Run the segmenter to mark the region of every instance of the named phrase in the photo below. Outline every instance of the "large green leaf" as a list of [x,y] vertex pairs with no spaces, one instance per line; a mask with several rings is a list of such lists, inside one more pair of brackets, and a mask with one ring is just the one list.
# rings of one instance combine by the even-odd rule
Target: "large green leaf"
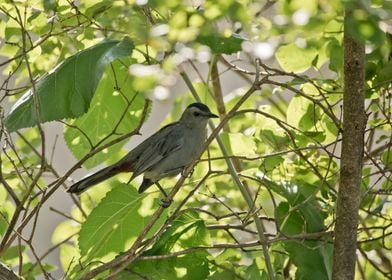
[[[168,254],[182,249],[186,249],[199,246],[208,245],[211,243],[209,233],[204,223],[195,212],[186,212],[176,219],[165,231],[162,235],[156,242],[151,249],[145,252],[143,256],[152,256]],[[206,279],[209,273],[207,256],[210,255],[205,251],[188,254],[175,258],[156,260],[138,261],[130,266],[129,270],[137,273],[137,275],[144,275],[151,279]],[[124,279],[135,279],[131,275],[123,274]]]
[[381,160],[386,167],[390,169],[392,169],[392,151],[390,150],[388,150],[384,152],[381,158]]
[[26,246],[20,246],[16,245],[8,248],[2,255],[0,260],[2,264],[6,264],[9,266],[17,266],[19,263],[19,259],[21,256],[26,257],[27,257],[26,252]]
[[244,134],[240,133],[222,133],[220,136],[225,145],[226,148],[228,149],[229,155],[244,156],[255,156],[256,154],[256,147],[255,138],[252,136],[245,136]]
[[[116,133],[125,133],[133,130],[139,124],[145,101],[144,95],[133,91],[132,81],[132,77],[128,74],[126,66],[119,62],[113,62],[113,68],[108,68],[99,84],[95,94],[91,102],[91,106],[87,114],[71,122],[74,127],[65,127],[64,137],[67,145],[77,159],[79,160],[91,150],[91,145],[94,145],[111,133],[118,123]],[[112,160],[116,158],[116,154],[126,142],[122,141],[96,154],[84,163],[84,167],[91,168],[107,160]],[[108,141],[113,139],[114,135],[106,140]]]
[[314,279],[327,280],[331,279],[332,263],[332,256],[333,244],[327,244],[321,245],[320,242],[312,241],[307,241],[302,244],[299,244],[293,241],[289,242],[285,243],[284,247],[288,252],[292,261],[297,267],[296,275],[295,279]]
[[[297,267],[296,275],[296,279],[330,279],[332,266],[332,244],[321,241],[312,241],[306,240],[301,242],[291,241],[285,242],[283,246],[289,254],[290,258]],[[277,215],[280,222],[281,230],[285,235],[290,235],[314,232],[320,232],[326,229],[323,224],[325,218],[323,213],[318,209],[320,207],[314,198],[309,200],[304,204],[305,197],[299,194],[294,193],[289,195],[289,199],[290,203],[285,202],[281,202],[277,209]],[[293,207],[298,209],[293,211]]]
[[170,253],[176,243],[180,248],[185,249],[190,247],[206,245],[210,245],[209,233],[205,225],[203,220],[201,220],[196,212],[186,212],[175,220],[173,222],[171,226],[167,228],[160,238],[159,238],[151,249],[145,252],[145,255],[153,255]]
[[312,63],[315,58],[317,54],[316,50],[312,48],[299,48],[296,44],[292,43],[292,44],[285,45],[280,47],[279,48],[276,53],[276,58],[283,70],[290,72],[300,73],[305,71],[312,66]]
[[337,73],[341,73],[343,70],[343,49],[342,45],[339,41],[334,38],[332,38],[329,43],[328,46],[329,53],[330,59],[329,68],[333,71]]
[[28,262],[23,263],[22,272],[23,279],[35,279],[39,278],[37,276],[43,275],[42,268],[44,269],[48,274],[49,272],[57,269],[57,267],[50,264],[44,263],[41,264],[43,268],[39,267],[41,266]]
[[141,279],[162,280],[182,279],[191,280],[201,280],[208,279],[209,271],[209,262],[207,258],[208,253],[204,251],[202,252],[197,252],[191,253],[181,256],[158,260],[153,260],[137,261],[134,265],[123,271],[118,280],[137,280]]
[[[106,67],[109,63],[118,58],[128,56],[131,54],[134,47],[133,43],[126,37],[121,41],[106,40],[94,46],[79,52],[69,57],[56,67],[46,76],[39,80],[35,85],[40,119],[40,122],[44,122],[69,118],[79,117],[87,111],[97,86]],[[9,132],[22,128],[33,126],[37,124],[37,116],[34,104],[34,97],[33,90],[30,89],[16,102],[5,120],[5,124]]]
[[244,39],[236,35],[234,35],[230,37],[224,37],[219,35],[213,34],[211,35],[201,35],[197,38],[197,42],[209,46],[213,52],[213,53],[222,54],[231,54],[242,50],[242,43]]
[[294,96],[290,102],[287,109],[287,123],[291,125],[304,131],[311,130],[315,126],[319,119],[319,115],[313,103],[309,100],[301,96]]
[[[138,194],[135,188],[129,185],[118,183],[113,183],[114,187],[92,211],[83,224],[80,231],[78,241],[81,256],[87,261],[105,256],[109,258],[126,250],[136,238],[150,218],[155,209],[158,205],[158,201],[154,200],[159,196],[154,196],[147,194]],[[153,233],[162,223],[165,215],[161,215],[161,217],[150,232]]]

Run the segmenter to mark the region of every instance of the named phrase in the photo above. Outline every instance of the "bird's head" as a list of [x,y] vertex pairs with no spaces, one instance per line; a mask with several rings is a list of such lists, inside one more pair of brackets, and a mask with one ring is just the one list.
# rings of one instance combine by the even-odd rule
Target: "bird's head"
[[192,103],[186,108],[181,117],[180,122],[182,122],[189,126],[194,127],[199,126],[203,126],[205,127],[209,118],[218,118],[218,116],[212,113],[209,108],[205,104],[201,103]]

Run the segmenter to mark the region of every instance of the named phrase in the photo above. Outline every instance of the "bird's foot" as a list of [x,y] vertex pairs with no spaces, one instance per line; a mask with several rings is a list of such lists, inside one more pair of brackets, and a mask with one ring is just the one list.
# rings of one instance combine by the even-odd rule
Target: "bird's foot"
[[173,199],[170,199],[168,197],[162,198],[160,203],[158,204],[164,208],[166,208],[170,206],[173,201]]
[[173,199],[169,198],[167,194],[160,184],[157,182],[155,182],[156,185],[159,189],[164,197],[165,198],[162,198],[160,203],[158,204],[161,206],[165,208],[169,207],[173,201]]

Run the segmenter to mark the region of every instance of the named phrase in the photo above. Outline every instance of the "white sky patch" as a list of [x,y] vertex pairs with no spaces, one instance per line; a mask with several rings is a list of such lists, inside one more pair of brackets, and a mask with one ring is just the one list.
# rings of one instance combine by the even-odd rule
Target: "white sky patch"
[[136,76],[146,76],[157,75],[160,71],[159,65],[146,65],[138,64],[134,64],[130,66],[129,71],[130,74]]
[[163,76],[160,80],[160,84],[163,86],[170,87],[175,85],[177,81],[177,77],[174,75],[163,75]]
[[292,20],[294,24],[302,26],[307,24],[309,22],[310,16],[310,15],[308,11],[304,9],[298,9],[292,16]]
[[163,24],[155,26],[151,29],[150,34],[155,37],[159,37],[165,35],[169,32],[169,26],[166,24]]
[[185,59],[189,59],[190,60],[194,59],[195,55],[195,53],[193,49],[188,47],[186,47],[182,48],[179,52],[179,54],[185,58]]
[[170,93],[168,89],[168,88],[162,86],[158,86],[154,89],[153,94],[155,99],[162,101],[166,100],[170,97]]
[[307,47],[307,43],[305,39],[303,38],[298,38],[295,40],[295,44],[299,47],[301,48],[305,48]]
[[374,47],[371,45],[366,45],[365,48],[365,52],[366,54],[370,54],[372,51],[373,53]]
[[248,53],[253,51],[253,43],[249,41],[243,41],[241,45],[241,46],[243,50],[243,51],[248,52]]
[[242,47],[243,51],[250,53],[263,60],[265,60],[269,59],[274,55],[275,51],[275,45],[270,42],[255,42],[245,41],[242,43]]
[[178,53],[174,54],[172,59],[174,64],[178,65],[184,62],[184,58],[179,54]]
[[289,19],[288,18],[286,15],[277,15],[273,17],[273,22],[277,25],[284,25],[288,24]]
[[137,0],[134,2],[138,5],[143,6],[141,5],[146,5],[148,2],[148,0]]
[[274,55],[275,51],[275,50],[274,46],[270,43],[264,42],[257,42],[253,44],[253,52],[255,56],[263,60],[266,60],[270,58]]
[[294,185],[290,187],[291,192],[293,193],[297,193],[298,191],[298,186],[296,185]]
[[205,46],[201,46],[197,51],[196,58],[200,63],[207,63],[211,58],[211,52],[209,47]]

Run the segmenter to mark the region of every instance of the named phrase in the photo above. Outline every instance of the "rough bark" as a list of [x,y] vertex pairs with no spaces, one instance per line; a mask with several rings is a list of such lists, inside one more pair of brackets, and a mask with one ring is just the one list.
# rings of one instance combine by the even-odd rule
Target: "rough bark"
[[349,34],[347,26],[351,12],[346,10],[344,34],[344,86],[343,109],[343,133],[341,159],[340,180],[336,210],[336,217],[335,234],[332,278],[335,280],[343,280],[354,279],[355,271],[357,240],[357,236],[358,214],[360,202],[360,190],[362,165],[364,142],[364,131],[366,123],[366,119],[364,111],[364,91],[365,73],[364,68],[365,52],[365,48],[363,43],[356,40]]
[[13,272],[11,268],[8,267],[1,263],[0,264],[0,280],[18,280],[22,279],[20,278]]

